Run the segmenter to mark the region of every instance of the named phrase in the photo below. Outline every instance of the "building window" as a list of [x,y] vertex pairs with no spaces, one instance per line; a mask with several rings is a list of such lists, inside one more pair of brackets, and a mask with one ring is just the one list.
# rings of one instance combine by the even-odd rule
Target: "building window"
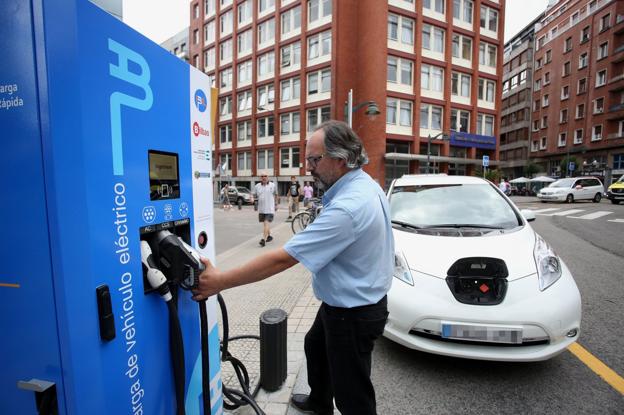
[[565,76],[563,77],[570,75],[571,69],[571,65],[570,61],[568,61],[564,63],[562,71],[562,76]]
[[470,112],[463,110],[451,109],[451,120],[450,118],[451,126],[451,131],[464,132],[469,133],[470,116]]
[[564,100],[569,98],[569,86],[566,85],[561,88],[561,99]]
[[388,16],[388,39],[399,42],[403,44],[410,45],[414,45],[414,20],[406,17],[397,15],[390,13]]
[[613,157],[613,163],[612,167],[615,171],[616,170],[624,169],[624,154],[614,154]]
[[534,90],[537,91],[541,89],[541,79],[536,79],[534,85]]
[[458,20],[464,22],[468,24],[472,24],[473,20],[473,0],[453,0],[453,17]]
[[[479,47],[479,64],[488,66],[494,68],[496,67],[496,63],[497,47],[494,45],[484,42],[480,42]],[[526,72],[525,75],[526,78]]]
[[604,112],[604,98],[602,97],[594,100],[594,109],[593,113],[596,114],[600,114]]
[[586,78],[583,78],[578,80],[577,89],[577,94],[581,94],[586,92],[587,90],[587,82]]
[[230,67],[222,70],[219,75],[220,77],[220,88],[223,89],[231,88],[232,86],[232,68]]
[[258,0],[258,10],[259,14],[267,11],[275,6],[275,0]]
[[293,112],[292,113],[288,113],[280,115],[280,135],[300,134],[300,112]]
[[258,59],[258,78],[265,78],[274,74],[275,66],[275,60],[274,62],[275,54],[273,50],[269,52],[262,55]]
[[582,53],[579,57],[579,69],[583,69],[583,68],[587,67],[588,63],[588,54],[586,53]]
[[576,107],[576,109],[575,118],[578,119],[584,118],[585,113],[584,104],[578,104]]
[[582,30],[580,38],[580,43],[584,43],[589,40],[590,36],[590,28],[591,27],[587,26],[582,29]]
[[541,137],[540,142],[540,150],[545,150],[547,147],[547,137]]
[[571,49],[572,51],[572,37],[569,37],[565,39],[564,43],[563,52],[565,53],[570,51]]
[[308,0],[308,23],[310,24],[325,17],[331,16],[332,12],[332,0]]
[[494,104],[495,94],[495,81],[483,79],[481,78],[479,79],[478,94],[478,99],[486,101]]
[[287,68],[295,66],[300,65],[301,57],[301,45],[300,40],[291,44],[281,47],[280,66],[285,70]]
[[331,69],[323,69],[325,70],[310,73],[309,72],[307,76],[308,84],[307,82],[308,87],[307,92],[309,96],[318,94],[327,93],[331,92]]
[[422,48],[428,50],[438,53],[444,53],[444,29],[439,28],[435,26],[424,24],[422,31]]
[[246,0],[239,4],[237,8],[238,12],[238,26],[244,26],[252,21],[252,0]]
[[308,54],[307,59],[309,60],[316,59],[322,57],[331,55],[331,31],[326,31],[315,35],[308,37]]
[[490,136],[494,136],[494,116],[482,114],[478,114],[477,121],[477,134],[480,135]]
[[481,11],[480,20],[480,26],[481,28],[489,30],[493,32],[497,32],[498,22],[498,11],[492,8],[485,6],[481,6],[480,13]]
[[596,78],[596,87],[599,87],[605,85],[607,80],[607,71],[605,68],[604,70],[598,71]]
[[413,103],[410,101],[393,98],[387,98],[386,124],[397,125],[407,127],[412,127],[412,109]]
[[250,84],[252,81],[252,61],[248,60],[238,65],[237,71],[238,75],[237,80],[239,86]]
[[534,101],[533,106],[533,111],[538,111],[540,107],[540,100],[538,99]]
[[206,0],[204,1],[205,15],[208,16],[212,15],[215,13],[216,9],[216,4],[215,0]]
[[271,84],[264,85],[257,88],[258,109],[263,110],[265,106],[274,104],[274,87],[273,83],[269,83]]
[[204,40],[206,44],[214,43],[216,34],[215,33],[215,20],[212,20],[204,25]]
[[560,123],[567,123],[568,119],[568,111],[567,109],[563,109],[561,110],[560,111]]
[[268,117],[260,118],[257,120],[257,124],[258,128],[257,135],[259,139],[273,137],[274,135],[274,119],[272,115]]
[[409,60],[405,59],[397,58],[392,56],[388,56],[387,61],[387,82],[397,83],[409,86],[413,85],[412,84],[412,80],[413,62]]
[[565,147],[566,143],[567,133],[565,132],[561,132],[560,134],[559,132],[558,147]]
[[546,85],[550,84],[550,72],[545,72],[543,82],[544,85]]
[[216,63],[215,59],[215,47],[207,49],[204,53],[204,64],[205,68],[214,68]]
[[541,120],[541,128],[543,129],[547,128],[548,124],[548,118],[547,116],[543,116]]
[[237,167],[239,171],[244,170],[251,170],[251,152],[238,152],[237,154],[238,160]]
[[286,34],[297,30],[301,28],[301,6],[296,6],[282,13],[281,18],[281,33]]
[[549,94],[544,94],[542,97],[542,108],[550,106],[549,105]]
[[537,140],[533,140],[531,146],[531,152],[537,152],[539,149],[539,141]]
[[193,44],[197,45],[199,42],[199,30],[197,29],[196,28],[193,32]]
[[471,60],[472,56],[472,39],[468,37],[456,34],[453,34],[452,45],[452,57],[459,58],[467,60]]
[[599,29],[600,33],[601,32],[608,29],[610,26],[610,15],[609,13],[600,18]]
[[281,81],[281,87],[280,100],[283,102],[287,102],[287,101],[299,99],[300,95],[300,81],[299,77],[295,77]]
[[593,141],[597,141],[602,139],[602,125],[594,125],[592,129],[592,136],[591,140]]
[[273,41],[275,37],[275,20],[276,19],[272,18],[258,25],[258,45],[262,45]]
[[457,96],[469,98],[470,96],[470,90],[471,76],[463,73],[453,72],[452,77],[451,94]]
[[247,90],[245,91],[239,92],[237,95],[237,104],[238,112],[250,111],[252,108],[252,94],[251,90]]
[[300,168],[300,151],[299,147],[291,147],[289,148],[280,148],[280,160],[281,158],[280,164],[281,168]]
[[226,12],[221,15],[220,16],[220,32],[221,36],[229,35],[232,31],[233,23],[233,14],[231,10],[227,12]]
[[274,163],[273,150],[257,150],[257,169],[260,170],[273,169]]
[[443,107],[430,104],[421,104],[420,115],[420,128],[427,129],[442,131],[442,125]]
[[421,89],[426,90],[438,92],[442,92],[444,83],[444,69],[436,66],[424,64],[421,67]]
[[219,113],[221,117],[231,115],[232,111],[231,110],[231,98],[230,96],[226,96],[219,99]]
[[225,41],[224,41],[219,44],[220,52],[220,62],[230,61],[232,57],[232,41],[233,40],[229,39]]
[[230,170],[232,169],[231,162],[231,155],[229,154],[221,154],[220,159],[220,166],[223,166],[223,170]]
[[220,142],[223,144],[227,143],[231,143],[232,139],[232,126],[230,125],[226,125],[221,127],[220,128]]
[[583,139],[583,129],[576,129],[575,132],[574,140],[574,144],[578,144],[582,143]]
[[533,123],[533,127],[532,131],[539,131],[539,120],[534,120]]
[[251,121],[246,121],[237,123],[237,146],[249,145],[251,144],[252,136],[252,125]]
[[431,10],[441,14],[445,14],[445,0],[423,0],[423,8]]
[[193,16],[195,19],[199,18],[199,5],[197,4],[195,4],[193,8]]
[[237,40],[237,47],[238,55],[243,55],[251,52],[253,47],[252,42],[252,29],[243,32],[238,35]]
[[545,64],[547,64],[551,62],[552,58],[552,49],[551,51],[550,49],[546,51],[545,56]]
[[220,0],[221,7],[221,11],[222,10],[228,6],[232,4],[233,0]]
[[608,42],[603,42],[605,43],[600,44],[598,48],[597,55],[597,60],[599,60],[604,58],[608,56]]
[[330,107],[318,107],[320,108],[315,108],[307,111],[307,131],[310,132],[314,131],[315,128],[322,123],[330,119]]

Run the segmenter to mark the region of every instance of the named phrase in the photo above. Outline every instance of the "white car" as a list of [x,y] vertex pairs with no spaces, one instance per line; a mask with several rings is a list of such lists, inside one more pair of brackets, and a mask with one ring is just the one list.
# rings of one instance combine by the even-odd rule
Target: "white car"
[[577,200],[591,200],[595,203],[599,203],[604,192],[604,187],[598,178],[592,177],[578,177],[574,178],[566,178],[560,179],[552,183],[547,187],[540,190],[537,196],[542,202],[553,201],[564,201],[568,203],[572,203]]
[[436,175],[414,175],[396,179],[388,191],[396,250],[394,279],[388,298],[389,316],[384,336],[407,347],[426,352],[463,358],[502,361],[537,361],[549,359],[564,350],[579,338],[581,317],[581,300],[579,291],[569,269],[544,240],[527,223],[536,217],[531,211],[520,211],[494,184],[477,177]]

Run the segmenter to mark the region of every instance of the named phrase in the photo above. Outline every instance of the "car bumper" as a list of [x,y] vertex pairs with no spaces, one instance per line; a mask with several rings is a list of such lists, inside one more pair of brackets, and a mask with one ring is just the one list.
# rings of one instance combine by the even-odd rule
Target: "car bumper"
[[607,198],[611,200],[624,200],[624,193],[615,193],[608,191],[607,194]]
[[537,196],[540,200],[549,201],[565,201],[566,199],[566,195],[562,194],[561,195],[557,194],[544,194],[538,193]]
[[[509,282],[506,298],[499,306],[478,306],[462,304],[456,301],[444,280],[413,272],[415,285],[406,290],[403,282],[395,279],[388,297],[390,313],[384,336],[409,348],[431,353],[456,357],[483,360],[528,362],[546,360],[562,352],[580,336],[581,302],[579,291],[568,269],[563,265],[564,274],[557,282],[543,292],[539,292],[537,274]],[[521,327],[523,340],[527,342],[538,339],[545,340],[544,344],[518,345],[513,346],[490,343],[451,342],[438,336],[423,337],[414,333],[430,330],[439,334],[442,330],[442,322],[464,323],[478,326]],[[576,335],[568,337],[567,332],[577,329]]]

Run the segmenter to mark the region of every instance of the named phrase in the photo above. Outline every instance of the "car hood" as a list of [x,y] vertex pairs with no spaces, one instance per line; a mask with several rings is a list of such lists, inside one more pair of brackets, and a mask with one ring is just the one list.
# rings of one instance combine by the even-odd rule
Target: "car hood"
[[395,241],[396,250],[403,253],[411,270],[421,272],[439,278],[446,278],[448,269],[459,259],[469,257],[485,257],[498,258],[504,261],[509,273],[508,280],[512,281],[537,272],[533,253],[535,244],[535,232],[526,224],[522,229],[504,233],[493,232],[480,236],[467,237],[461,236],[437,236],[393,229]]

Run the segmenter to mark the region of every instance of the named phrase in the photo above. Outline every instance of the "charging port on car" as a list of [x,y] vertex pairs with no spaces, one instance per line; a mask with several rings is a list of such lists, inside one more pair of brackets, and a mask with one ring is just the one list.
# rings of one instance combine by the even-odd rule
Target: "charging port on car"
[[480,257],[461,258],[453,264],[447,272],[446,282],[457,301],[465,304],[478,305],[495,305],[499,304],[504,300],[507,289],[507,283],[508,271],[504,261],[496,258]]

